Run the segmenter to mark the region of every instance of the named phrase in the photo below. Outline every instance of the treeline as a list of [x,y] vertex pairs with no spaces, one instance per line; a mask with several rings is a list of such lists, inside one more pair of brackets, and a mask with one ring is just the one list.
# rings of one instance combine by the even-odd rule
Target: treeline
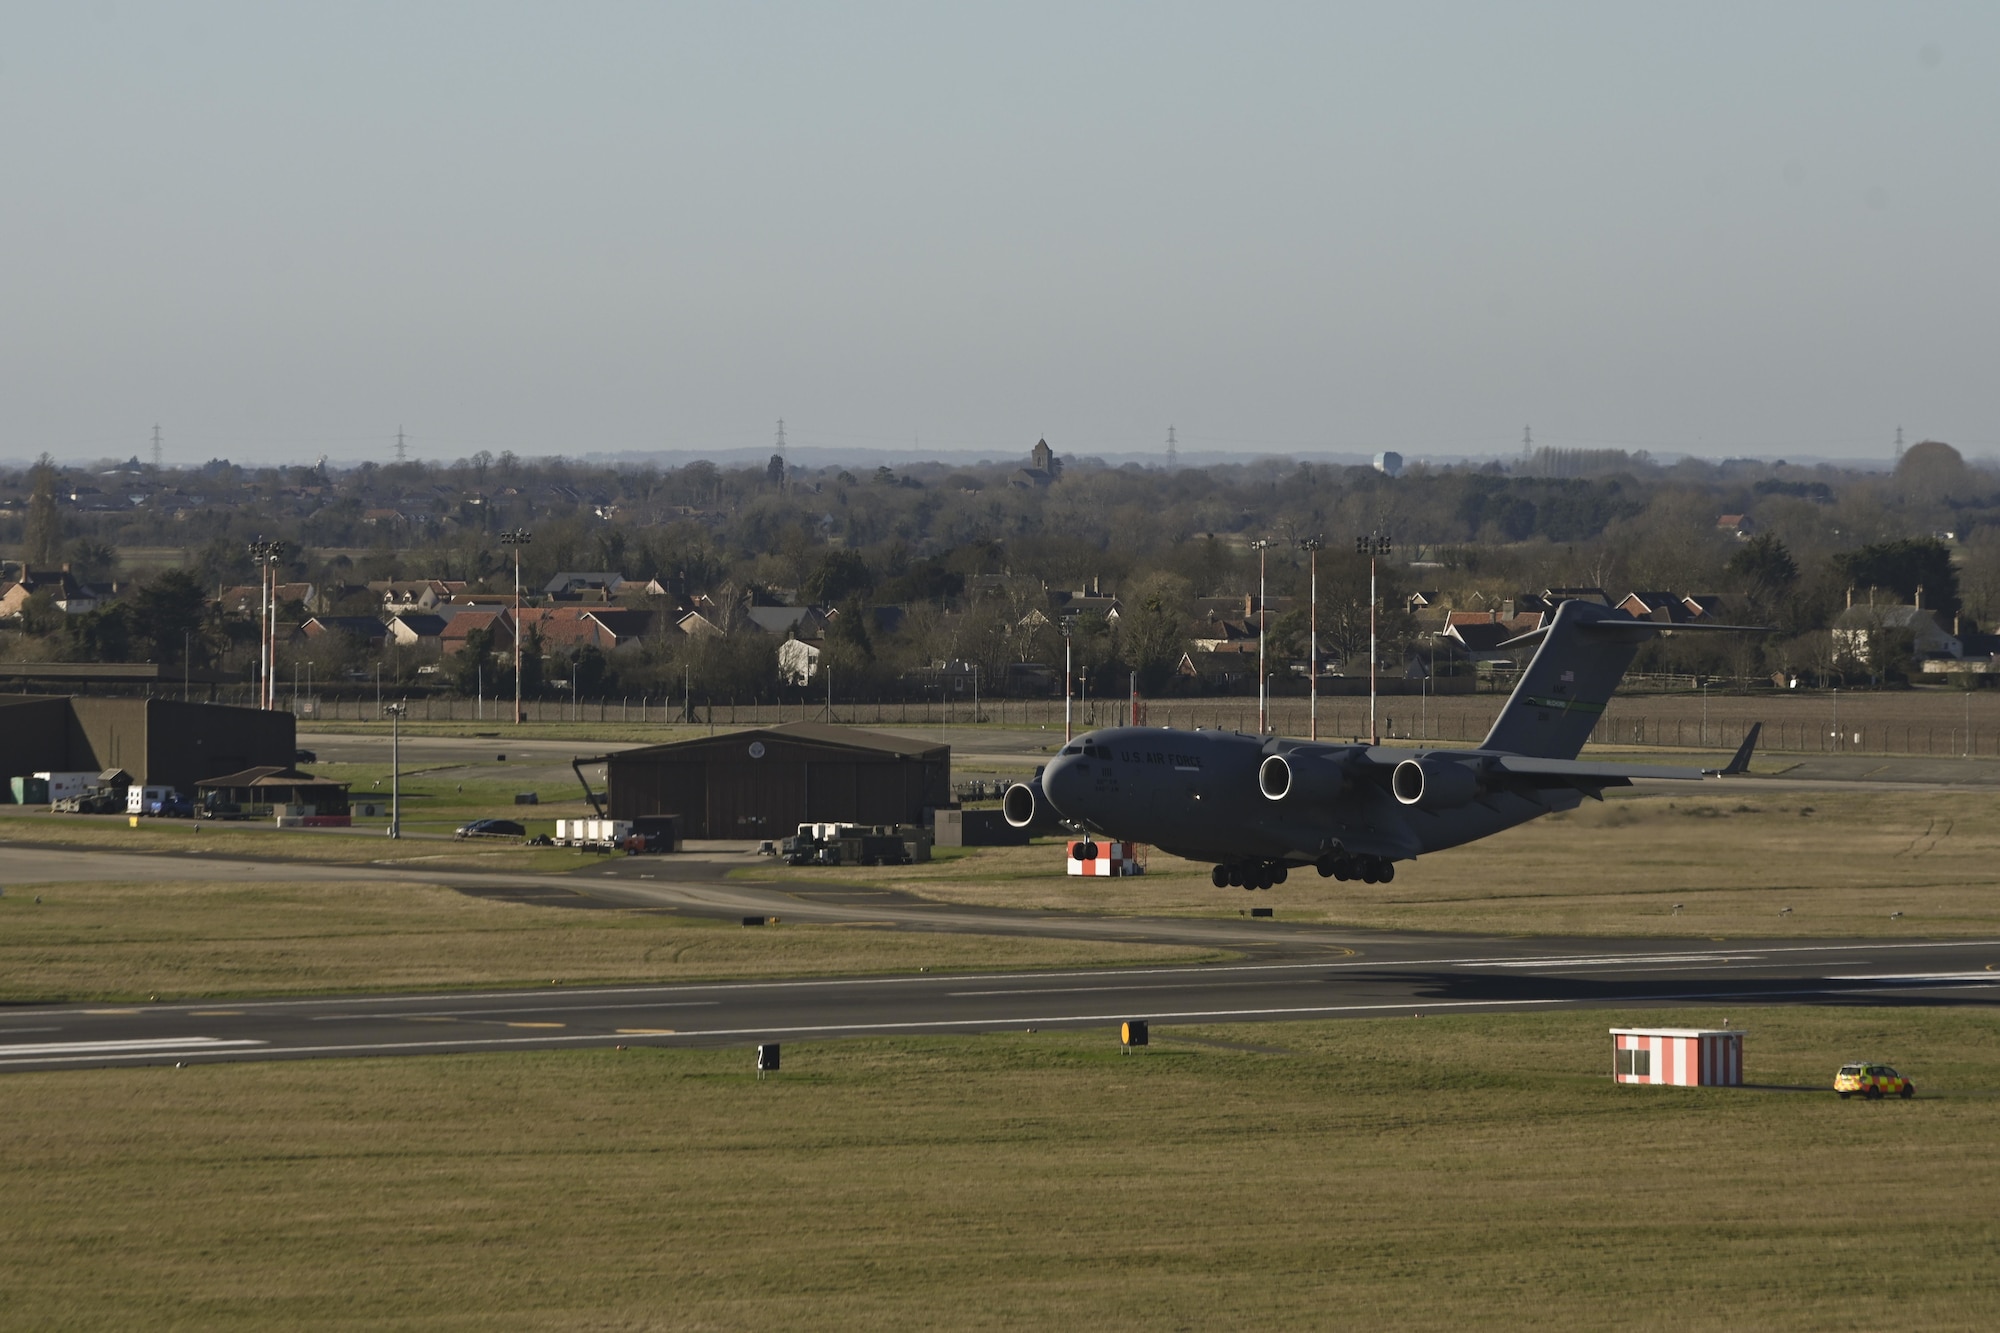
[[[1446,607],[1494,608],[1521,591],[1576,586],[1725,596],[1781,633],[1728,646],[1660,645],[1648,661],[1748,676],[1775,670],[1835,671],[1825,633],[1851,594],[1907,601],[1917,594],[1974,629],[2000,616],[2000,476],[1936,442],[1911,447],[1891,473],[1749,461],[1661,463],[1599,451],[1454,467],[1410,466],[1402,475],[1273,459],[1174,471],[1069,458],[1053,485],[1022,478],[1022,460],[866,469],[759,467],[599,467],[564,458],[475,457],[448,464],[131,471],[98,485],[103,469],[54,466],[0,477],[0,542],[38,565],[65,558],[81,576],[147,584],[161,577],[127,556],[151,547],[207,592],[256,579],[247,544],[258,535],[287,542],[280,578],[312,583],[333,600],[287,613],[358,613],[372,604],[359,590],[370,579],[452,578],[488,592],[513,588],[513,551],[499,535],[527,529],[521,575],[532,592],[558,570],[608,570],[706,596],[724,635],[699,639],[663,632],[588,664],[579,650],[547,671],[639,693],[698,679],[749,698],[779,690],[770,638],[740,631],[743,608],[800,602],[839,608],[824,649],[838,679],[889,694],[943,662],[975,663],[996,690],[1023,661],[1060,665],[1063,643],[1048,620],[1048,590],[1097,590],[1121,599],[1117,619],[1082,617],[1071,649],[1101,687],[1121,689],[1136,670],[1149,690],[1243,688],[1220,679],[1170,679],[1201,625],[1197,599],[1257,592],[1260,562],[1252,540],[1271,538],[1264,576],[1270,597],[1294,599],[1272,627],[1272,656],[1303,652],[1308,561],[1299,541],[1319,535],[1321,644],[1342,657],[1364,651],[1368,568],[1353,539],[1374,534],[1392,543],[1379,580],[1384,631],[1398,647],[1416,641],[1403,596],[1421,588]],[[44,611],[21,622],[7,656],[148,654],[179,660],[151,620],[106,629],[74,615],[53,622]],[[241,658],[243,631],[211,611],[205,634],[180,632],[197,661]],[[300,647],[296,656],[327,655],[326,672],[353,673],[356,653]],[[131,503],[95,505],[72,497],[115,485]],[[390,649],[381,658],[408,679],[422,658]]]

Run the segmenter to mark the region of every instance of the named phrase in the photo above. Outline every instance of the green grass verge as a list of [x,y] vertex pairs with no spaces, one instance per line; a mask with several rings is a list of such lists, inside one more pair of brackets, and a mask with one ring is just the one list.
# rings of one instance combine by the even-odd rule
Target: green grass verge
[[570,982],[654,981],[1201,960],[1229,956],[1217,951],[1134,944],[910,932],[867,926],[780,924],[750,931],[735,923],[654,912],[480,899],[432,885],[368,880],[306,883],[53,883],[0,896],[0,1002],[161,999]]
[[1339,883],[1302,870],[1269,892],[1215,889],[1209,867],[1151,851],[1147,875],[1126,880],[1065,877],[1061,843],[984,850],[978,858],[891,869],[791,871],[821,879],[877,882],[949,902],[1156,914],[1230,914],[1251,906],[1273,906],[1281,918],[1372,928],[1514,934],[1639,936],[2000,937],[2000,896],[1993,889],[1993,867],[2000,858],[2000,824],[1992,819],[1993,794],[1973,791],[1759,791],[1754,788],[1697,788],[1684,795],[1623,794],[1462,847],[1399,864],[1392,884]]
[[[0,1081],[10,1151],[0,1157],[0,1307],[13,1327],[804,1328],[951,1327],[1466,1327],[1977,1328],[2000,1319],[2000,1040],[1986,1011],[1770,1009],[1741,1014],[1750,1079],[1812,1091],[1623,1088],[1604,1076],[1611,1022],[1716,1023],[1720,1012],[1571,1013],[1163,1030],[1150,1050],[1122,1059],[1109,1032],[787,1044],[784,1073],[757,1082],[747,1048],[468,1056],[10,1075]],[[1921,1084],[1914,1103],[1839,1102],[1825,1089],[1840,1060],[1863,1053],[1895,1062]]]
[[[265,822],[205,822],[142,820],[137,829],[118,821],[59,816],[19,816],[0,819],[0,848],[10,843],[147,854],[196,852],[283,862],[355,864],[408,863],[432,869],[557,873],[588,863],[591,855],[570,849],[530,847],[514,841],[488,840],[387,839],[381,826],[356,830],[277,830]],[[405,831],[420,831],[406,822]]]

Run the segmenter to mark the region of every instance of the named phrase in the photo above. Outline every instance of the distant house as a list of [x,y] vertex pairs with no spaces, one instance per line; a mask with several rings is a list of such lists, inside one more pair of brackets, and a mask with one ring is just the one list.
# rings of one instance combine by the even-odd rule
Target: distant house
[[1747,598],[1740,594],[1688,594],[1681,599],[1690,621],[1744,625],[1756,624],[1758,617],[1756,609]]
[[625,587],[626,581],[620,573],[605,571],[558,571],[543,587],[544,594],[558,601],[585,600],[606,601]]
[[642,636],[652,627],[653,618],[650,612],[604,607],[554,606],[539,608],[523,608],[520,614],[520,631],[525,638],[538,634],[545,648],[578,648],[588,645],[607,651]]
[[1517,636],[1515,627],[1501,618],[1500,613],[1496,610],[1485,612],[1453,612],[1448,616],[1445,628],[1439,632],[1439,637],[1455,642],[1476,660],[1487,660],[1504,655],[1499,652],[1500,645]]
[[468,636],[475,631],[486,631],[490,636],[490,646],[496,651],[512,652],[514,639],[512,614],[508,609],[489,610],[470,609],[461,611],[450,618],[441,632],[439,647],[442,652],[451,653],[461,651],[465,648]]
[[[226,615],[257,616],[261,614],[264,591],[261,585],[241,585],[224,589],[218,599],[219,609]],[[308,607],[313,606],[317,593],[315,585],[309,582],[278,583],[272,591],[274,604],[278,607],[292,601]]]
[[800,686],[810,683],[817,672],[822,651],[819,646],[794,638],[788,638],[777,649],[779,675],[785,683]]
[[789,634],[802,639],[816,639],[824,637],[825,630],[832,618],[831,614],[820,609],[802,606],[750,607],[744,610],[746,627],[770,634]]
[[1406,610],[1412,614],[1434,607],[1438,602],[1442,594],[1439,590],[1412,591],[1406,599]]
[[1652,591],[1644,592],[1634,591],[1618,603],[1618,608],[1625,611],[1637,619],[1660,623],[1682,623],[1696,618],[1683,598],[1667,592]]
[[392,641],[401,646],[434,649],[440,648],[443,634],[448,622],[445,617],[432,613],[410,611],[393,616],[387,623],[387,631]]
[[380,595],[382,611],[386,615],[394,615],[409,611],[429,611],[464,591],[467,582],[460,580],[424,579],[405,581],[372,581],[367,585],[370,591]]
[[1936,611],[1913,605],[1863,605],[1850,606],[1835,619],[1830,633],[1836,650],[1873,670],[1877,665],[1873,660],[1873,648],[1883,634],[1905,632],[1911,636],[1913,654],[1920,659],[1961,659],[1964,655],[1964,641],[1944,627]]
[[675,628],[688,637],[705,637],[720,638],[725,637],[724,631],[699,610],[690,610],[681,614],[674,622]]
[[1052,608],[1060,622],[1068,622],[1084,615],[1101,615],[1108,623],[1115,624],[1122,614],[1122,604],[1119,598],[1068,592],[1059,592],[1051,595]]
[[76,578],[68,566],[55,570],[23,568],[17,581],[0,590],[0,618],[13,618],[21,614],[29,598],[39,593],[48,593],[55,607],[67,614],[82,614],[93,610],[116,595],[115,585],[89,585]]
[[1726,531],[1739,540],[1747,540],[1757,532],[1756,522],[1749,514],[1721,514],[1716,521],[1716,529]]
[[373,616],[315,616],[307,619],[299,628],[299,638],[311,643],[332,634],[345,634],[370,647],[382,647],[386,640],[387,632],[383,622]]
[[1601,587],[1571,587],[1549,588],[1540,593],[1540,598],[1545,605],[1539,609],[1553,610],[1557,603],[1567,600],[1580,600],[1591,601],[1607,606],[1612,605],[1611,600]]

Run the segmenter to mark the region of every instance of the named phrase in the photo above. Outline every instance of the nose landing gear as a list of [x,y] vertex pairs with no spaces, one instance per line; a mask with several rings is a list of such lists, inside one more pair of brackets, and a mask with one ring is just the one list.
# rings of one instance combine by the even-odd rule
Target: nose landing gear
[[1393,881],[1395,873],[1394,863],[1386,858],[1367,856],[1340,856],[1331,854],[1320,859],[1315,865],[1321,877],[1331,877],[1341,881],[1357,880],[1367,883],[1387,883]]
[[1211,872],[1212,884],[1216,887],[1234,886],[1249,890],[1268,889],[1287,880],[1288,868],[1285,863],[1272,861],[1216,865]]

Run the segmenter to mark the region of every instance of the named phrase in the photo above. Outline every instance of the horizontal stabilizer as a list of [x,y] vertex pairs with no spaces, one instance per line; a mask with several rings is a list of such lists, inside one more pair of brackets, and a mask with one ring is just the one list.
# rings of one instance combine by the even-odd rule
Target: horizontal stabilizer
[[1640,779],[1682,780],[1699,781],[1705,776],[1701,769],[1667,766],[1607,764],[1504,754],[1493,761],[1502,771],[1516,775],[1554,777],[1579,781],[1617,783]]
[[[1728,625],[1705,622],[1661,622],[1627,619],[1590,622],[1583,622],[1573,627],[1586,634],[1629,634],[1636,628],[1648,631],[1648,635],[1683,631],[1710,632],[1773,633],[1776,627]],[[1525,645],[1539,640],[1550,632],[1552,625],[1545,625],[1504,641],[1496,646],[1503,648]]]

